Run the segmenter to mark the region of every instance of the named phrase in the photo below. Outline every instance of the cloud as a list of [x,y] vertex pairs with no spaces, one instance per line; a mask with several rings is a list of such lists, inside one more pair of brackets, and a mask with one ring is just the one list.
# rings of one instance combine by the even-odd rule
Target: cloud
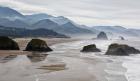
[[39,13],[42,12],[57,16],[64,16],[69,18],[80,24],[83,24],[91,26],[96,25],[122,25],[122,26],[139,28],[140,26],[140,4],[139,6],[140,0],[58,0],[60,1],[52,0],[0,0],[0,5],[9,6],[25,14]]

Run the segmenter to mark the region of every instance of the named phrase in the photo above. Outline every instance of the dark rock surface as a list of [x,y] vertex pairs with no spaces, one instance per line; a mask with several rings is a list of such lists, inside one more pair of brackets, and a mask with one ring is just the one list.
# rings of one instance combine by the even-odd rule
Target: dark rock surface
[[49,47],[48,46],[46,42],[42,40],[38,39],[32,39],[28,44],[25,50],[26,51],[34,51],[45,52],[49,52],[53,50]]
[[120,37],[121,40],[125,40],[125,38],[121,36]]
[[139,50],[134,48],[135,47],[131,47],[127,45],[123,44],[111,44],[108,49],[106,53],[106,55],[118,55],[123,56],[131,54],[136,54],[140,53],[140,51]]
[[105,32],[101,32],[97,35],[97,39],[100,39],[107,40],[108,38]]
[[13,40],[8,37],[4,36],[0,36],[0,50],[19,50],[19,47],[17,43]]
[[91,44],[91,45],[84,46],[82,50],[80,51],[83,52],[101,52],[100,49],[96,48],[96,45],[95,44]]

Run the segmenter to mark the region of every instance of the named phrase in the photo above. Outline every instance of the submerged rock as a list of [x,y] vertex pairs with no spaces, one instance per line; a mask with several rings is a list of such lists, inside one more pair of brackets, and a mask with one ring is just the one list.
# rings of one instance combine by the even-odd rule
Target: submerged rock
[[36,51],[45,52],[49,52],[53,50],[49,47],[48,46],[46,42],[42,40],[38,39],[32,39],[28,44],[25,50],[26,51]]
[[4,36],[0,36],[0,50],[19,50],[19,47],[17,43],[13,40],[8,37]]
[[101,52],[100,49],[96,48],[96,46],[97,45],[94,44],[90,45],[84,46],[82,50],[80,51],[83,52]]
[[131,47],[127,45],[123,44],[111,44],[108,49],[106,53],[106,55],[118,55],[122,56],[132,54],[136,54],[140,53],[140,51],[139,50],[134,48],[135,47]]
[[100,39],[107,40],[108,38],[105,32],[101,32],[97,35],[97,39]]

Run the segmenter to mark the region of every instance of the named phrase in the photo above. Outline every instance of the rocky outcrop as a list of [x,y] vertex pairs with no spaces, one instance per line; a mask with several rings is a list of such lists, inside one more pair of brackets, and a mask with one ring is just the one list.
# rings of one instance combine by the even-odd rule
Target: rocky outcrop
[[90,45],[84,46],[82,50],[80,51],[83,52],[101,52],[100,49],[96,48],[96,46],[97,45],[94,44]]
[[125,38],[121,36],[119,36],[121,40],[125,40]]
[[32,39],[28,44],[25,50],[26,51],[34,51],[45,52],[49,52],[53,50],[49,47],[48,46],[46,42],[42,40],[38,39]]
[[116,55],[123,56],[131,54],[136,54],[140,53],[140,51],[139,50],[134,48],[135,47],[130,47],[130,46],[123,44],[111,44],[108,49],[106,53],[106,55]]
[[17,43],[13,40],[8,37],[4,36],[0,36],[0,50],[19,50],[20,49]]
[[101,32],[97,35],[97,39],[107,40],[108,38],[105,32]]

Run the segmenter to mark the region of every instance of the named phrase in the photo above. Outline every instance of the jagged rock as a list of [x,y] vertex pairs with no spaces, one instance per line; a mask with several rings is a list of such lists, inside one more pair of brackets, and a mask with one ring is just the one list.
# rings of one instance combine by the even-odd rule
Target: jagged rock
[[123,44],[111,44],[108,49],[106,53],[106,55],[119,55],[123,56],[131,54],[136,54],[140,53],[140,51],[139,50],[134,48],[135,47],[131,47],[127,45]]
[[20,49],[17,43],[13,40],[8,37],[4,36],[0,36],[0,50],[19,50]]
[[101,52],[100,49],[96,48],[96,46],[97,45],[94,44],[90,45],[84,46],[82,50],[80,51],[83,52]]
[[120,36],[120,38],[121,40],[125,40],[124,37]]
[[36,51],[45,52],[49,52],[53,50],[49,47],[48,46],[45,41],[38,39],[32,39],[28,44],[25,50],[26,51]]
[[108,38],[105,32],[101,32],[97,35],[97,39],[100,39],[107,40]]

